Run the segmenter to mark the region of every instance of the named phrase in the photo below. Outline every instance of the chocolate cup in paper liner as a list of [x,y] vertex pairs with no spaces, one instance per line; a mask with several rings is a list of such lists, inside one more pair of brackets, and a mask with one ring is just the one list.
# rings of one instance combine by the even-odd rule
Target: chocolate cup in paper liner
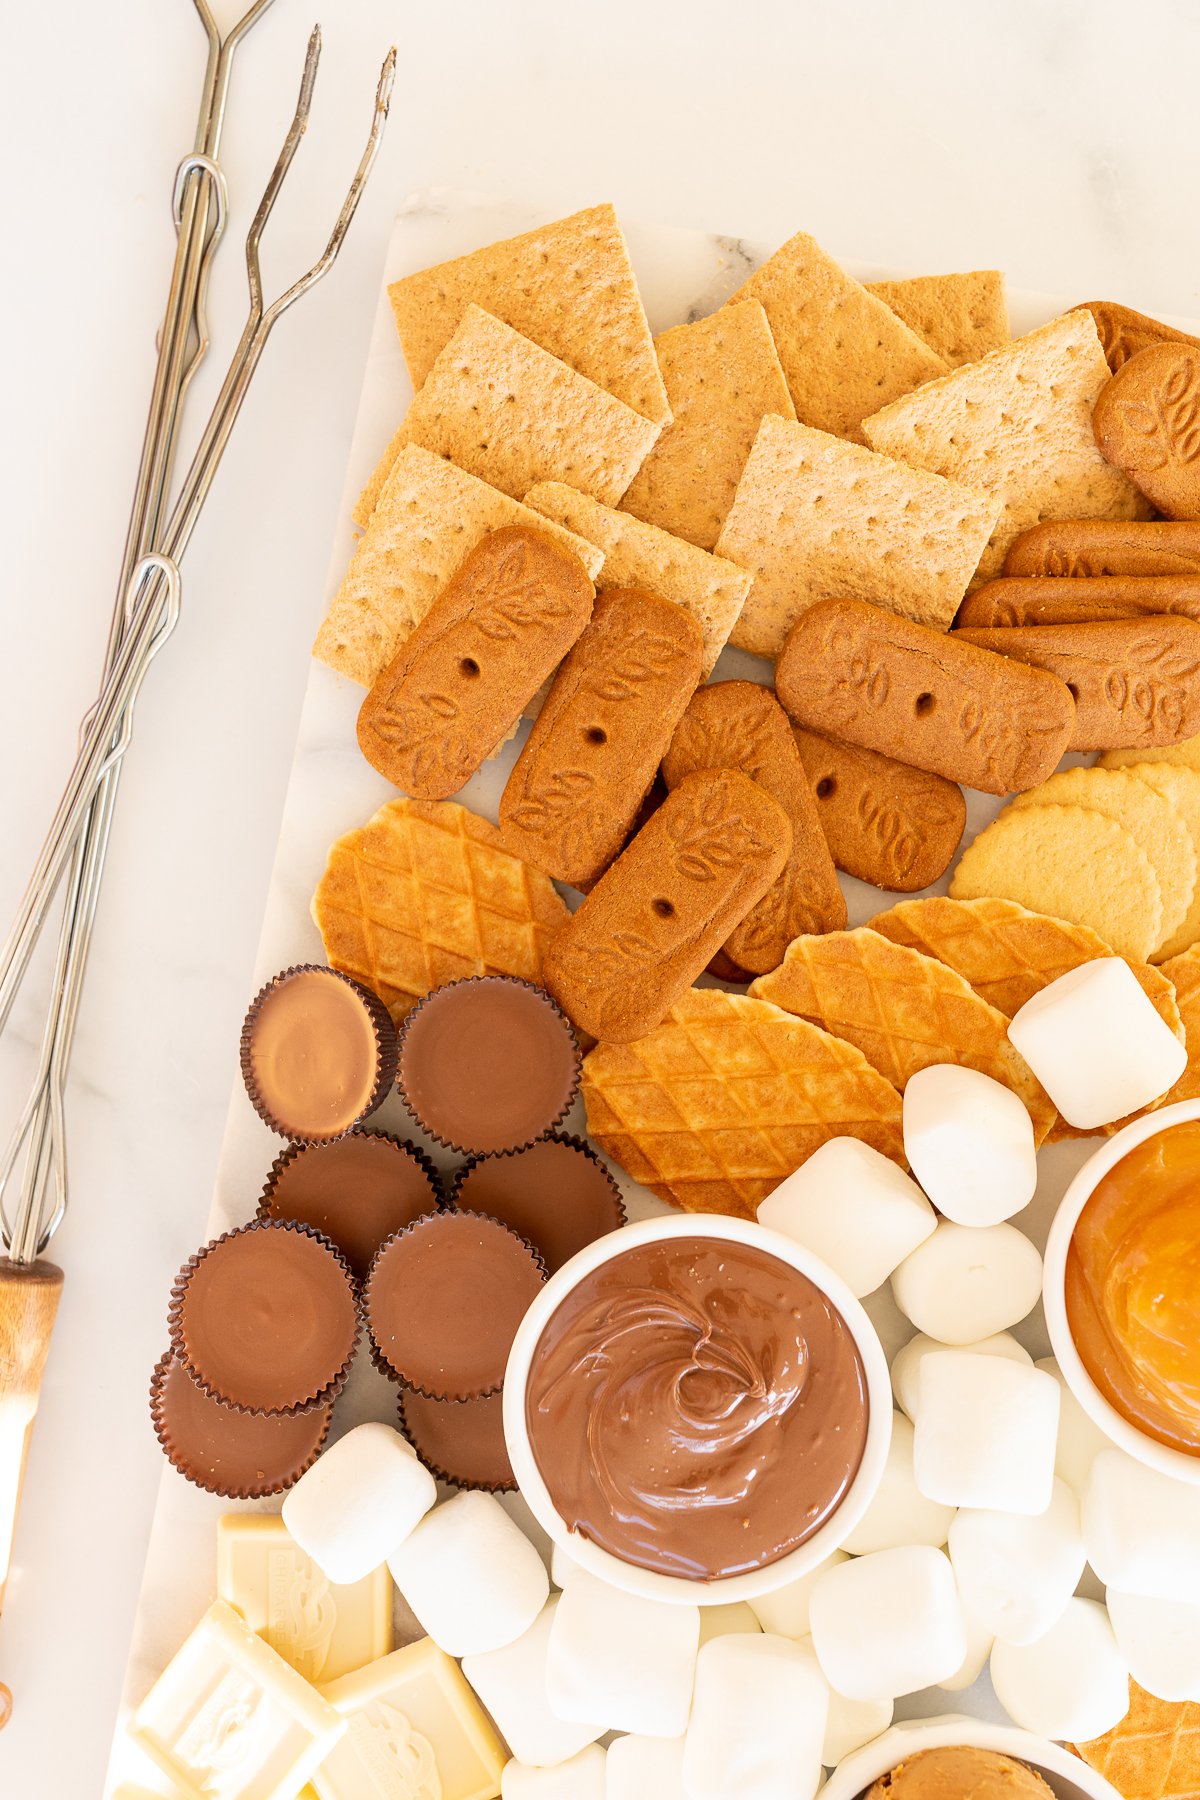
[[460,1401],[479,1399],[499,1391],[511,1345],[524,1314],[546,1279],[545,1265],[532,1244],[490,1216],[455,1209],[428,1216],[398,1232],[382,1246],[373,1263],[363,1293],[363,1308],[375,1360],[384,1373],[432,1399]]
[[312,1466],[322,1449],[330,1427],[333,1403],[326,1400],[284,1415],[251,1414],[215,1399],[196,1383],[175,1350],[168,1350],[157,1363],[150,1387],[150,1409],[154,1429],[166,1457],[182,1476],[207,1492],[229,1499],[248,1500],[272,1497],[284,1493]]
[[197,1384],[214,1399],[253,1415],[278,1415],[334,1399],[344,1385],[356,1347],[359,1321],[356,1286],[348,1264],[330,1240],[303,1222],[256,1221],[217,1238],[187,1259],[173,1288],[168,1318],[171,1342]]
[[422,1148],[384,1132],[355,1130],[327,1144],[291,1144],[272,1163],[256,1213],[258,1220],[291,1220],[307,1224],[329,1238],[345,1259],[361,1285],[381,1244],[416,1218],[445,1206],[438,1170]]
[[516,1491],[517,1483],[509,1461],[503,1426],[502,1394],[497,1393],[466,1401],[437,1400],[406,1387],[401,1390],[398,1407],[401,1430],[425,1466],[438,1479],[453,1487],[496,1493]]
[[517,977],[490,975],[447,983],[425,995],[405,1018],[399,1035],[397,1087],[410,1114],[434,1140],[459,1156],[474,1156],[527,1147],[558,1125],[569,1109],[580,1086],[581,1058],[576,1036],[565,1014],[543,989]]
[[324,965],[306,964],[289,968],[270,980],[254,998],[244,1021],[240,1043],[240,1067],[249,1098],[264,1122],[278,1134],[305,1145],[339,1140],[378,1108],[394,1084],[397,1058],[396,1030],[381,999],[352,977]]
[[455,1173],[449,1204],[496,1218],[532,1243],[552,1275],[581,1248],[627,1223],[619,1187],[592,1147],[573,1135],[554,1133],[525,1148],[472,1159]]

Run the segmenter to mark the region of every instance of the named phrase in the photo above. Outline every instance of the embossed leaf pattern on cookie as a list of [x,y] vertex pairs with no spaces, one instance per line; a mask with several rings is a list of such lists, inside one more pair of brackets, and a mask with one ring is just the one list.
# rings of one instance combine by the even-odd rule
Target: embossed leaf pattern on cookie
[[1120,408],[1130,436],[1125,458],[1128,467],[1136,471],[1151,472],[1162,468],[1169,462],[1188,465],[1200,455],[1200,387],[1195,382],[1193,364],[1181,359],[1167,374],[1162,386],[1149,400],[1127,402]]
[[439,691],[426,691],[407,695],[398,702],[376,712],[372,725],[373,734],[386,746],[410,759],[410,777],[414,785],[424,789],[435,783],[443,787],[449,779],[459,786],[469,773],[473,760],[473,744],[469,733],[454,723],[459,717],[459,706],[452,696]]
[[680,646],[677,638],[670,638],[647,631],[641,631],[622,647],[621,653],[606,669],[598,670],[593,681],[580,689],[580,695],[589,694],[599,701],[618,704],[635,696],[643,682],[664,674],[676,664],[680,656]]
[[543,626],[564,616],[570,608],[570,596],[553,592],[529,568],[530,559],[525,545],[516,545],[508,552],[496,576],[494,593],[486,607],[475,609],[472,622],[484,637],[495,642],[511,641],[532,627]]
[[728,715],[696,723],[686,718],[677,735],[677,740],[689,767],[738,768],[753,780],[760,777],[766,758],[763,726],[742,716]]
[[721,872],[736,867],[745,859],[763,855],[770,848],[743,818],[725,811],[722,796],[714,793],[689,809],[672,812],[667,821],[667,828],[676,852],[675,861],[679,872],[696,881],[715,880]]

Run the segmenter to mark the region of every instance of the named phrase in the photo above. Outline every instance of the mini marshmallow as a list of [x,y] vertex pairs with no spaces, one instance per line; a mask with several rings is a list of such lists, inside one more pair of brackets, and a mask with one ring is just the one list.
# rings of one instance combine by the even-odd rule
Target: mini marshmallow
[[1119,1450],[1109,1448],[1095,1458],[1084,1494],[1081,1517],[1088,1562],[1104,1585],[1147,1597],[1200,1602],[1200,1489],[1149,1468]]
[[[949,1347],[922,1333],[918,1333],[894,1355],[891,1366],[892,1387],[898,1406],[914,1423],[917,1415],[919,1370],[921,1360],[927,1353]],[[1032,1357],[1008,1332],[999,1332],[985,1338],[960,1346],[963,1351],[978,1355],[995,1355],[1027,1366],[1032,1366]]]
[[1056,1358],[1048,1357],[1035,1362],[1034,1367],[1051,1375],[1060,1384],[1060,1414],[1055,1466],[1056,1473],[1075,1493],[1077,1497],[1082,1497],[1093,1462],[1101,1451],[1112,1447],[1111,1442],[1089,1416],[1066,1384]]
[[788,1236],[818,1256],[843,1278],[857,1297],[873,1292],[914,1249],[933,1233],[937,1222],[935,1212],[914,1181],[886,1156],[856,1138],[840,1137],[827,1141],[760,1204],[757,1213],[759,1222]]
[[289,1492],[282,1503],[282,1519],[290,1535],[335,1585],[351,1585],[372,1573],[395,1551],[437,1501],[436,1483],[401,1433],[381,1423],[366,1423],[354,1428],[325,1451]]
[[516,1759],[537,1767],[553,1767],[571,1758],[601,1737],[608,1727],[603,1723],[567,1721],[557,1716],[549,1704],[547,1680],[551,1633],[561,1597],[553,1597],[523,1637],[498,1650],[462,1658],[462,1672],[491,1716]]
[[821,1777],[821,1756],[828,1710],[828,1687],[811,1648],[771,1634],[720,1637],[706,1645],[698,1658],[694,1703],[684,1749],[684,1791],[692,1800],[805,1800],[813,1800]]
[[914,1473],[914,1426],[903,1413],[894,1412],[888,1457],[879,1486],[863,1518],[843,1541],[843,1548],[854,1556],[907,1544],[944,1546],[955,1510],[925,1497],[917,1486]]
[[542,1559],[492,1494],[464,1490],[431,1511],[388,1559],[391,1575],[424,1631],[445,1653],[457,1657],[500,1649],[523,1635],[538,1617],[549,1595],[549,1582]]
[[615,1738],[608,1751],[605,1800],[687,1800],[683,1779],[684,1739],[667,1740],[636,1735]]
[[1165,1094],[1187,1067],[1188,1052],[1156,1010],[1125,960],[1111,955],[1080,964],[1039,991],[1019,1009],[1009,1024],[1008,1036],[1069,1124],[1088,1131],[1123,1117]]
[[807,1573],[781,1587],[752,1599],[748,1603],[764,1632],[795,1639],[806,1638],[810,1632],[810,1604],[812,1592],[824,1572],[848,1561],[845,1551],[837,1550]]
[[1000,1223],[1025,1208],[1033,1197],[1037,1182],[1037,1161],[1032,1122],[1026,1107],[1011,1089],[975,1069],[939,1063],[920,1070],[909,1078],[903,1093],[903,1139],[906,1156],[917,1180],[942,1214],[960,1225],[982,1227]]
[[949,1692],[960,1692],[972,1686],[982,1673],[987,1663],[995,1641],[994,1634],[975,1617],[964,1603],[962,1609],[966,1633],[967,1649],[963,1661],[953,1675],[945,1677],[936,1685]]
[[1051,1503],[1060,1396],[1059,1387],[1049,1375],[1006,1359],[949,1349],[927,1354],[920,1363],[914,1446],[915,1481],[923,1495],[947,1505],[1025,1514],[1044,1513]]
[[1135,1681],[1154,1696],[1169,1702],[1200,1701],[1200,1603],[1136,1596],[1111,1587],[1106,1592],[1107,1607],[1117,1643]]
[[1021,1646],[997,1642],[991,1656],[991,1679],[998,1700],[1019,1727],[1043,1737],[1082,1743],[1105,1734],[1124,1717],[1129,1705],[1128,1674],[1103,1604],[1073,1597],[1050,1631],[1030,1644]]
[[909,1546],[884,1550],[851,1560],[822,1574],[811,1599],[812,1643],[829,1686],[849,1699],[872,1701],[891,1699],[937,1683],[958,1670],[966,1654],[967,1644],[961,1604],[948,1558],[930,1546]]
[[700,1623],[699,1608],[635,1597],[577,1568],[560,1598],[550,1639],[547,1686],[551,1707],[563,1719],[603,1718],[606,1728],[665,1738],[682,1736],[687,1727],[696,1668]]
[[944,1345],[961,1346],[1002,1331],[1025,1317],[1040,1299],[1043,1266],[1038,1251],[1021,1231],[1007,1223],[975,1228],[943,1220],[932,1236],[898,1267],[891,1278],[895,1303],[917,1328]]
[[513,1758],[503,1767],[501,1779],[501,1800],[606,1800],[606,1756],[603,1749],[593,1744],[565,1762],[551,1768],[532,1766]]
[[1086,1560],[1080,1527],[1078,1502],[1071,1488],[1056,1478],[1049,1508],[1037,1515],[985,1510],[960,1510],[948,1531],[950,1554],[964,1606],[1002,1641],[1024,1646],[1045,1634],[1060,1616],[1080,1581]]
[[753,1634],[762,1630],[758,1620],[749,1602],[737,1602],[714,1606],[701,1606],[699,1642],[701,1646],[715,1637],[734,1634]]

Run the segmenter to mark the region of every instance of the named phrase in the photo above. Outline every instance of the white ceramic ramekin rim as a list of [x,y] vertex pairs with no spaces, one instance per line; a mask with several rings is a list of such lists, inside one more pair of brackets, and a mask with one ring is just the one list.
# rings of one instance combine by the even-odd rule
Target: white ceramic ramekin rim
[[[551,1277],[524,1317],[510,1352],[503,1386],[503,1420],[510,1460],[520,1490],[539,1524],[577,1565],[612,1585],[637,1596],[681,1604],[721,1604],[750,1599],[777,1589],[811,1571],[837,1549],[865,1513],[881,1481],[891,1441],[892,1399],[888,1366],[880,1341],[864,1309],[845,1283],[818,1258],[785,1235],[752,1222],[715,1215],[684,1215],[634,1223],[606,1235],[580,1251]],[[575,1285],[598,1267],[642,1245],[673,1239],[717,1240],[760,1249],[800,1272],[822,1290],[844,1319],[862,1360],[867,1386],[868,1418],[863,1457],[853,1482],[831,1518],[804,1544],[761,1569],[702,1583],[631,1565],[571,1530],[556,1510],[533,1455],[525,1423],[526,1385],[535,1349],[551,1316]]]
[[1163,1107],[1124,1127],[1096,1151],[1080,1169],[1066,1191],[1053,1220],[1044,1254],[1043,1299],[1048,1335],[1066,1385],[1094,1423],[1113,1444],[1148,1467],[1193,1485],[1200,1485],[1200,1459],[1156,1441],[1125,1419],[1106,1399],[1089,1377],[1070,1334],[1065,1303],[1065,1269],[1068,1250],[1076,1224],[1099,1181],[1132,1149],[1176,1125],[1200,1119],[1200,1099]]
[[820,1792],[820,1800],[855,1800],[900,1762],[926,1750],[964,1745],[1011,1756],[1032,1766],[1045,1777],[1059,1800],[1122,1800],[1117,1790],[1097,1771],[1062,1746],[1012,1725],[996,1724],[958,1713],[898,1722],[874,1740],[843,1759]]

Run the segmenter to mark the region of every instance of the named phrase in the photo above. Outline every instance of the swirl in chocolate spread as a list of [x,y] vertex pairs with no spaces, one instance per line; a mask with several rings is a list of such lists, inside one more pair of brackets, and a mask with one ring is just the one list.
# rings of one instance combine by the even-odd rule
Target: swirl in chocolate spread
[[533,1455],[556,1509],[574,1530],[628,1563],[691,1580],[715,1579],[765,1566],[806,1541],[825,1523],[847,1492],[861,1461],[867,1426],[866,1380],[857,1347],[840,1313],[812,1282],[768,1252],[699,1236],[645,1244],[614,1258],[582,1279],[555,1310],[535,1350],[526,1394],[526,1418]]

